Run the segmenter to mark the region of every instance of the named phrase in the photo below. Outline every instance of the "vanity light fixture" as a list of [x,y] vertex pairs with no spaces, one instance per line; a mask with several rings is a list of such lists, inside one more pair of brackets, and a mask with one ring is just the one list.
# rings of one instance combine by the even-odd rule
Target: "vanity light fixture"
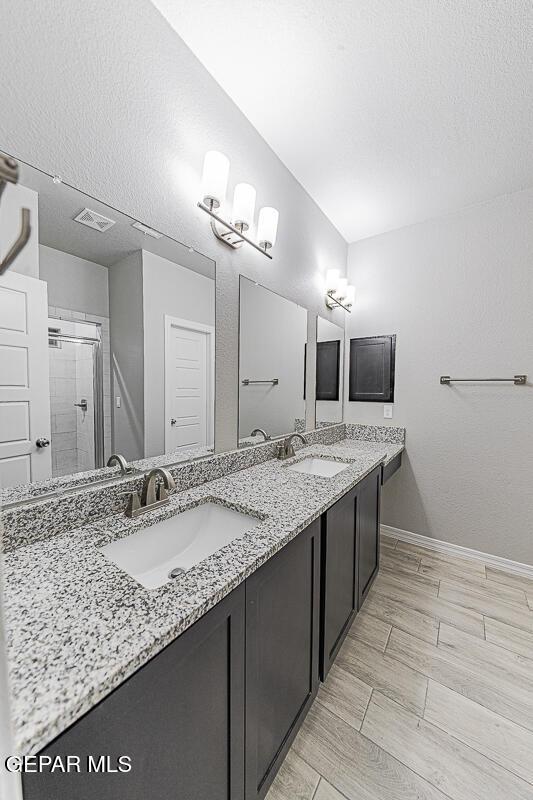
[[202,186],[203,202],[212,209],[219,208],[225,197],[229,173],[230,164],[228,158],[223,154],[216,151],[208,151],[205,156],[204,160],[202,180]]
[[279,213],[275,208],[269,207],[262,207],[259,213],[257,233],[259,242],[259,246],[265,250],[269,249],[274,246],[276,239],[277,229],[279,217]]
[[338,299],[343,300],[346,296],[347,289],[348,285],[348,281],[346,277],[341,277],[338,281],[337,286],[337,290],[336,295]]
[[229,161],[225,155],[216,151],[209,151],[204,158],[202,185],[202,200],[196,205],[211,217],[211,227],[215,236],[229,246],[236,249],[246,242],[267,257],[272,258],[268,250],[275,245],[279,216],[278,211],[270,207],[260,208],[258,220],[258,244],[245,234],[253,224],[255,208],[256,190],[250,183],[237,183],[234,192],[233,206],[229,222],[216,212],[224,202],[229,174]]
[[338,269],[329,269],[326,275],[326,296],[325,301],[328,308],[332,310],[338,308],[342,308],[350,313],[355,299],[355,287],[348,284],[347,278],[341,277]]
[[252,224],[255,210],[256,190],[251,184],[244,183],[240,183],[235,186],[232,215],[232,222],[233,226],[242,233],[248,230]]

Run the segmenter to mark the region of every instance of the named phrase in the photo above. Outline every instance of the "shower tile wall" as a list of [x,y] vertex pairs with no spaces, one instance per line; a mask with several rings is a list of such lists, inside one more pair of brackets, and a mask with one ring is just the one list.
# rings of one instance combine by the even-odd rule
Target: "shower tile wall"
[[[84,397],[88,399],[92,408],[93,381],[91,348],[71,344],[70,348],[49,348],[50,366],[50,385],[52,444],[52,473],[54,477],[94,468],[94,433],[92,412],[85,414],[73,405]],[[104,425],[104,460],[107,460],[112,451],[111,434],[111,407],[109,318],[98,316],[56,307],[49,307],[49,326],[60,327],[59,321],[87,322],[100,324],[103,363]],[[77,353],[74,360],[73,349]]]

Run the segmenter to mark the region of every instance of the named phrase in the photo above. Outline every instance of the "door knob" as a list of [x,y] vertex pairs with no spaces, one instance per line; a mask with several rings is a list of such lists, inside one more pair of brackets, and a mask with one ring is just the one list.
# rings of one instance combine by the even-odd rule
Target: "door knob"
[[83,412],[87,412],[88,408],[88,403],[86,399],[82,399],[79,403],[74,403],[74,406],[81,408]]
[[50,444],[50,440],[44,437],[41,437],[36,440],[36,446],[39,448],[43,448],[48,447]]
[[170,422],[171,424],[171,426],[175,426],[177,421],[175,418],[171,418]]

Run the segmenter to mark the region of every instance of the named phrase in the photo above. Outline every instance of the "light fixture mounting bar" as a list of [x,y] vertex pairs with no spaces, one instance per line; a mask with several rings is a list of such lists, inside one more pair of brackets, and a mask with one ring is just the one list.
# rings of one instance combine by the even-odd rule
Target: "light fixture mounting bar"
[[345,305],[339,300],[335,297],[333,292],[328,291],[326,294],[326,305],[329,309],[334,310],[337,306],[343,309],[349,313],[351,313],[351,305]]
[[[200,201],[196,205],[220,224],[226,227],[230,231],[237,235],[241,240],[246,242],[263,255],[272,260],[272,256],[268,252],[242,233],[240,230],[222,218],[206,205]],[[228,245],[234,248],[238,247],[240,243],[232,243],[227,241],[216,233],[215,228],[214,231],[218,238],[225,242]]]

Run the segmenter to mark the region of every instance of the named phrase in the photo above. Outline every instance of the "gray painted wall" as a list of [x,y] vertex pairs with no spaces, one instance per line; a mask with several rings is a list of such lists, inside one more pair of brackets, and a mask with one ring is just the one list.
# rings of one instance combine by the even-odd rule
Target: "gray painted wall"
[[48,288],[48,302],[49,306],[69,309],[103,317],[109,317],[108,269],[96,263],[44,245],[39,245],[39,277],[47,282]]
[[144,365],[144,376],[145,456],[159,455],[165,452],[164,434],[165,428],[165,315],[213,326],[215,325],[215,284],[213,280],[144,250],[142,254],[143,284],[144,351],[146,355]]
[[[52,173],[60,173],[66,181],[213,257],[217,263],[217,285],[216,448],[234,447],[237,439],[238,339],[238,277],[241,272],[314,311],[324,312],[323,289],[317,277],[333,266],[345,270],[347,246],[340,235],[256,131],[148,0],[117,0],[113,5],[73,0],[66,15],[62,0],[45,0],[32,6],[32,23],[29,27],[17,0],[5,0],[4,17],[10,20],[10,35],[0,50],[0,100],[3,111],[0,121],[0,147]],[[272,263],[248,246],[235,253],[213,238],[206,216],[195,206],[199,196],[203,156],[209,148],[224,151],[231,161],[229,197],[236,182],[247,180],[257,187],[257,205],[273,205],[280,210],[279,234]],[[39,74],[27,69],[28,60],[39,65]]]
[[[349,251],[349,275],[357,290],[356,303],[348,324],[347,337],[397,333],[396,390],[393,424],[407,426],[407,457],[401,469],[384,489],[383,523],[533,565],[533,493],[531,489],[533,470],[533,189],[510,195],[454,214],[352,244]],[[449,387],[438,384],[441,373],[457,377],[503,377],[517,373],[529,373],[529,386],[460,384]],[[384,424],[382,404],[346,402],[346,421]]]
[[[135,460],[144,457],[144,351],[142,251],[137,251],[109,268],[110,325],[112,390],[112,436],[114,452],[122,453],[128,460]],[[121,397],[121,408],[116,407],[116,396]]]

